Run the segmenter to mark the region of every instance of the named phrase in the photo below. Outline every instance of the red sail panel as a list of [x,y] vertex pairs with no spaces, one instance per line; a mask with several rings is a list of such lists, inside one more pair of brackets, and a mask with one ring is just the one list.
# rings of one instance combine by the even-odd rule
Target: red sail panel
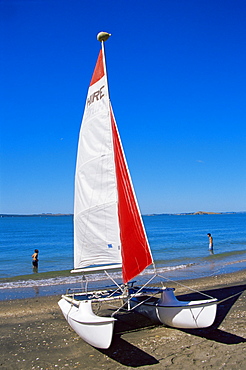
[[116,125],[112,112],[111,110],[112,131],[113,135],[115,158],[116,173],[118,192],[118,209],[120,228],[122,263],[123,282],[126,283],[143,271],[146,267],[153,263],[152,257],[139,210],[136,200],[130,177]]
[[99,53],[97,61],[92,78],[90,83],[90,87],[91,86],[98,81],[104,76],[104,72],[103,57],[102,48]]

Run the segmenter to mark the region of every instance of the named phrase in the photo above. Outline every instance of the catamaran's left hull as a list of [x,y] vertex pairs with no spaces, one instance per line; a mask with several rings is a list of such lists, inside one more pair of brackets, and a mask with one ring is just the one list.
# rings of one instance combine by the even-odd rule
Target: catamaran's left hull
[[98,316],[93,313],[90,300],[83,301],[79,301],[76,305],[68,301],[63,297],[58,303],[59,306],[64,316],[69,324],[78,335],[85,341],[89,344],[97,348],[106,349],[110,347],[112,339],[113,333],[114,323],[116,319],[109,317],[102,317]]

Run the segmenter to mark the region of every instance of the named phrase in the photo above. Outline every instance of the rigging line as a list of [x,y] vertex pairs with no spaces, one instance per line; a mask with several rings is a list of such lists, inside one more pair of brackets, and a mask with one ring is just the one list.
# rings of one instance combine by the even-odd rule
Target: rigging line
[[105,269],[104,272],[112,282],[114,282],[115,285],[120,289],[122,293],[124,293],[124,289],[121,288],[123,287],[119,285],[113,278]]
[[[129,295],[127,299],[127,296],[126,299],[122,305],[114,312],[113,312],[111,316],[113,317],[116,314],[126,305],[128,305],[128,311],[132,311],[134,309],[129,308],[129,306],[131,299],[135,297],[154,279],[157,275],[154,275],[153,277],[146,282],[143,286],[134,293]],[[151,294],[150,298],[159,293],[157,293],[156,291],[156,293],[152,293],[152,296]],[[142,305],[142,302],[141,303]]]
[[[193,291],[201,294],[202,295],[206,296],[206,297],[214,299],[215,298],[202,292],[185,285],[171,279],[163,277],[164,276],[158,275],[160,277],[166,280],[168,280],[181,286]],[[241,291],[223,299],[216,302],[215,302],[217,305],[236,296],[241,294],[245,291],[243,290]]]
[[159,274],[157,275],[165,280],[167,280],[171,282],[176,283],[176,284],[186,288],[194,292],[199,293],[202,295],[206,296],[206,297],[214,299],[215,298],[211,296],[198,290],[192,288],[188,286],[178,282],[169,278],[163,276]]
[[136,305],[133,307],[129,309],[129,311],[133,311],[139,306],[145,303],[150,300],[150,299],[154,297],[158,294],[160,293],[156,292],[154,293],[153,293],[144,300],[140,302]]
[[237,295],[241,295],[245,290],[243,290],[230,296],[220,300],[217,302],[215,302],[217,305],[222,303],[228,300],[237,296]]
[[147,285],[149,285],[152,280],[154,280],[156,276],[159,276],[157,274],[153,274],[155,275],[149,279],[144,285],[142,285],[140,289],[138,289],[136,293],[131,296],[133,297],[138,293],[142,291]]
[[81,288],[83,292],[83,290],[87,293],[88,291],[88,287],[89,281],[87,277],[87,275],[86,277],[84,273],[82,276],[81,283]]

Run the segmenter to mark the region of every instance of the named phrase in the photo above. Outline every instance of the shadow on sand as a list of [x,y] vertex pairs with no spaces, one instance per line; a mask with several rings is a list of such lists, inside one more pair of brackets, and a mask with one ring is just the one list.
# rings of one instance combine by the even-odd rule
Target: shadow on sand
[[[149,319],[138,313],[124,313],[116,316],[117,320],[115,326],[113,342],[109,349],[105,350],[97,350],[119,363],[126,366],[138,367],[160,363],[157,359],[121,338],[121,335],[130,332],[146,330],[158,326]],[[190,330],[169,328],[172,330],[178,330],[213,341],[230,345],[246,342],[246,339],[236,335],[225,332],[219,329],[218,328],[228,313],[231,308],[246,288],[246,285],[241,285],[239,286],[228,287],[224,288],[205,291],[202,292],[220,300],[233,296],[232,298],[224,301],[218,305],[216,318],[214,323],[211,327],[204,329],[194,329]],[[192,293],[183,295],[177,296],[180,300],[190,300],[201,299],[201,295],[198,293]]]
[[[242,293],[246,290],[246,284],[230,287],[225,287],[225,288],[206,291],[204,293],[212,296],[218,299],[218,300],[222,300],[228,297],[232,297],[230,299],[226,300],[218,305],[217,310],[216,318],[213,325],[211,327],[203,329],[183,330],[181,331],[204,338],[218,342],[226,344],[236,344],[246,342],[246,339],[236,335],[229,333],[223,331],[218,328],[222,322],[225,318],[229,311],[238,299]],[[179,296],[180,299],[187,299],[188,296],[191,300],[199,298],[195,292],[194,294]]]
[[119,363],[126,366],[137,367],[149,365],[154,365],[160,362],[152,356],[135,346],[126,341],[121,337],[123,334],[136,332],[140,333],[143,331],[156,327],[151,320],[138,313],[126,312],[115,315],[117,319],[114,329],[114,336],[111,345],[109,349],[105,350],[97,349],[102,353],[113,359]]
[[102,353],[106,355],[117,362],[125,366],[133,367],[137,367],[157,364],[160,362],[156,358],[143,351],[137,347],[129,343],[123,339],[119,335],[115,335],[112,346],[107,350],[98,350]]

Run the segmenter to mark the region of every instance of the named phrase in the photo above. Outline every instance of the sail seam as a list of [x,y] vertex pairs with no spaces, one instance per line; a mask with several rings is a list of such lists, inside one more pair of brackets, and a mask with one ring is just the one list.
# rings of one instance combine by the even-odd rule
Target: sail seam
[[111,206],[109,205],[117,204],[117,201],[110,201],[112,202],[102,203],[101,204],[88,208],[86,208],[86,209],[75,214],[73,215],[77,217],[79,215],[84,214],[93,210],[97,208],[100,209],[101,209],[106,206]]

